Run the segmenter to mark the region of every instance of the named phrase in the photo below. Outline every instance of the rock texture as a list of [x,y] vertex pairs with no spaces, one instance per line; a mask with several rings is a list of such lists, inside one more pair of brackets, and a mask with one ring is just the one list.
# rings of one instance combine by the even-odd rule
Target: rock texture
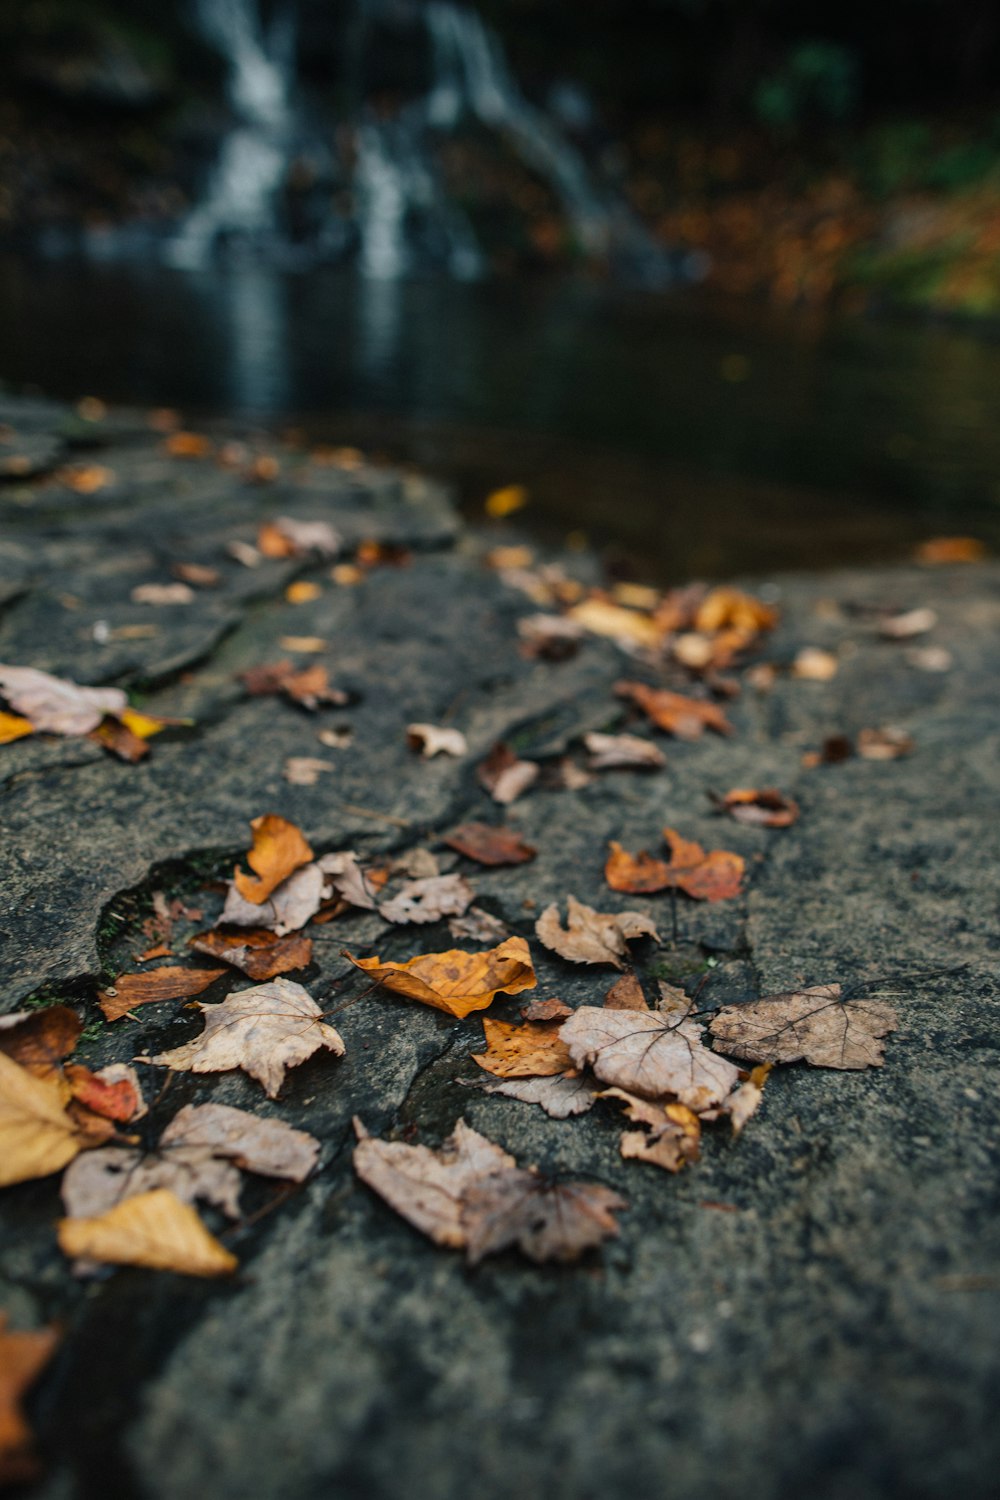
[[[713,1135],[698,1166],[676,1178],[618,1157],[619,1118],[609,1105],[567,1122],[470,1088],[483,1029],[366,989],[341,948],[397,959],[454,945],[444,925],[393,929],[368,912],[314,928],[314,965],[297,977],[330,1013],[348,1048],[343,1060],[316,1057],[290,1074],[275,1105],[245,1076],[176,1077],[152,1116],[160,1125],[187,1101],[236,1104],[308,1129],[324,1142],[319,1173],[275,1207],[273,1185],[247,1191],[248,1222],[227,1239],[243,1269],[228,1286],[126,1270],[81,1286],[54,1247],[58,1187],[50,1180],[5,1191],[0,1229],[0,1304],[21,1327],[60,1317],[67,1338],[32,1405],[53,1499],[185,1500],[186,1496],[428,1500],[680,1496],[707,1491],[722,1500],[852,1500],[990,1493],[997,1459],[995,1305],[1000,1286],[996,1224],[997,798],[1000,568],[902,569],[774,580],[783,619],[765,654],[780,665],[806,644],[839,652],[840,672],[825,684],[780,674],[771,693],[747,691],[727,708],[737,733],[665,746],[664,773],[605,772],[577,790],[537,788],[502,812],[479,786],[474,768],[499,738],[530,759],[577,751],[585,731],[636,727],[611,685],[636,670],[609,641],[592,639],[568,662],[532,662],[518,652],[517,620],[537,607],[497,579],[435,485],[346,459],[318,462],[271,444],[278,474],[264,483],[245,478],[256,451],[190,460],[169,456],[143,416],[111,413],[90,420],[48,404],[2,403],[6,466],[0,474],[0,660],[132,689],[149,711],[194,721],[157,737],[145,762],[126,766],[87,741],[30,738],[0,748],[3,888],[0,1009],[49,996],[72,999],[96,1023],[96,987],[135,963],[155,890],[217,914],[216,881],[248,845],[248,819],[269,810],[297,821],[315,849],[401,855],[466,820],[508,821],[539,853],[528,866],[476,869],[437,845],[444,864],[471,877],[481,906],[531,941],[542,995],[599,1004],[615,973],[567,965],[533,941],[536,913],[570,893],[602,910],[637,908],[655,917],[665,942],[636,948],[642,972],[688,985],[706,1008],[810,983],[879,984],[901,1013],[882,1071],[844,1075],[791,1067],[770,1078],[762,1108],[737,1144]],[[575,1268],[536,1268],[505,1254],[473,1271],[423,1240],[352,1178],[350,1118],[358,1113],[373,1132],[411,1132],[436,1145],[460,1115],[525,1161],[607,1183],[629,1199],[620,1240]],[[607,841],[655,849],[664,825],[748,859],[745,897],[704,906],[670,897],[617,897],[601,879]],[[333,583],[328,559],[278,559],[247,569],[227,549],[279,514],[333,523],[348,559],[369,538],[411,550],[408,566],[375,566],[354,586]],[[199,1031],[198,1015],[171,1003],[87,1032],[83,1058],[101,1063],[176,1046]],[[237,674],[281,657],[320,662],[356,702],[310,715],[281,698],[247,698]],[[924,672],[859,607],[931,605],[951,670]],[[714,815],[708,791],[777,784],[803,809],[791,830],[748,829]],[[889,724],[914,736],[909,758],[802,767],[827,734]],[[215,567],[221,582],[176,607],[133,604],[136,585],[169,581],[178,562]],[[405,726],[417,720],[462,729],[470,755],[426,761],[407,748]],[[335,765],[312,786],[288,785],[283,762],[307,754]],[[114,478],[87,495],[64,483],[67,467],[106,466]],[[318,598],[293,605],[284,591],[295,578],[319,583]],[[351,724],[350,747],[324,749],[316,731]],[[296,654],[281,638],[313,636],[329,643],[323,655]],[[490,1014],[515,1019],[521,1002],[501,999]]]

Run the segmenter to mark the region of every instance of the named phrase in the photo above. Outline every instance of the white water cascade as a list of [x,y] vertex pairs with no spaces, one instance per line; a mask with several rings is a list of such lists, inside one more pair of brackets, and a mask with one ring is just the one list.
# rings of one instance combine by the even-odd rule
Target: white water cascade
[[237,122],[224,140],[202,204],[193,210],[167,248],[167,258],[176,266],[194,269],[207,263],[221,238],[233,236],[257,242],[277,233],[276,199],[287,168],[292,117],[291,98],[294,81],[294,16],[290,6],[279,12],[266,34],[254,0],[197,0],[197,12],[202,31],[229,61],[228,98]]

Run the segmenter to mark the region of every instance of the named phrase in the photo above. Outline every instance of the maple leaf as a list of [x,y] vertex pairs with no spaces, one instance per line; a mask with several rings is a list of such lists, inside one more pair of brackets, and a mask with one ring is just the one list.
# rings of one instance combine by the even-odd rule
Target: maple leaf
[[709,1024],[711,1033],[718,1048],[735,1056],[759,1062],[788,1063],[803,1060],[815,1066],[849,1070],[882,1066],[884,1051],[883,1037],[898,1027],[898,1014],[889,1003],[869,999],[842,1000],[840,984],[833,983],[791,992],[721,1009]]
[[643,850],[638,856],[629,855],[616,841],[609,845],[611,852],[605,866],[605,879],[612,889],[628,893],[650,893],[669,888],[680,889],[693,898],[713,902],[734,897],[739,894],[746,863],[742,857],[730,851],[718,850],[706,852],[698,842],[683,839],[674,829],[664,828],[663,833],[671,852],[670,862],[658,861]]
[[54,1326],[33,1331],[15,1332],[7,1331],[8,1315],[0,1311],[0,1487],[29,1484],[38,1478],[40,1466],[34,1447],[34,1437],[21,1406],[22,1396],[34,1385],[59,1343],[60,1333]]
[[64,1175],[61,1190],[66,1214],[72,1218],[100,1216],[120,1201],[157,1188],[169,1188],[181,1201],[192,1205],[197,1198],[210,1202],[232,1219],[240,1218],[240,1168],[264,1176],[302,1182],[314,1169],[320,1148],[318,1140],[277,1120],[261,1118],[239,1109],[217,1104],[183,1107],[162,1133],[156,1151],[144,1155],[141,1151],[112,1146],[77,1157]]
[[579,1074],[573,1072],[547,1076],[504,1079],[494,1082],[476,1080],[462,1081],[489,1094],[510,1097],[525,1103],[538,1104],[550,1117],[564,1119],[589,1111],[592,1107],[596,1096],[594,1085]]
[[374,1139],[355,1121],[360,1138],[353,1157],[357,1175],[403,1217],[437,1243],[452,1248],[465,1248],[470,1265],[513,1244],[535,1261],[576,1259],[582,1252],[619,1232],[613,1213],[627,1206],[618,1195],[599,1185],[580,1183],[554,1184],[533,1171],[519,1168],[514,1158],[460,1120],[439,1152],[420,1146]]
[[641,682],[620,681],[615,684],[614,690],[618,696],[630,699],[660,728],[678,738],[689,740],[698,739],[707,727],[724,736],[734,731],[721,709],[707,700],[689,698],[671,691],[653,688]]
[[540,1077],[565,1073],[571,1069],[572,1063],[568,1050],[559,1035],[562,1018],[544,1022],[528,1022],[520,1026],[484,1017],[483,1023],[487,1053],[471,1055],[480,1067],[499,1077]]
[[145,1004],[178,999],[186,999],[201,993],[227,971],[219,968],[203,970],[174,966],[165,966],[148,971],[117,976],[113,986],[98,992],[98,1002],[107,1021],[117,1021],[134,1008]]
[[795,801],[775,788],[752,789],[736,788],[726,793],[723,797],[714,799],[720,811],[724,812],[738,822],[746,825],[779,828],[791,826],[799,817],[799,807]]
[[463,876],[456,874],[429,877],[406,882],[393,897],[378,908],[381,916],[392,923],[427,923],[437,921],[445,917],[463,914],[474,899],[474,889]]
[[454,757],[461,757],[467,754],[469,748],[465,737],[459,730],[422,723],[411,723],[406,730],[408,744],[412,750],[421,752],[424,759],[429,759],[439,754],[444,754]]
[[345,950],[344,956],[378,983],[394,992],[462,1018],[474,1011],[486,1008],[499,992],[514,994],[536,987],[537,981],[526,942],[521,937],[511,937],[492,949],[478,953],[457,950],[421,955],[402,963],[383,961],[377,958],[358,959]]
[[194,1210],[168,1189],[159,1188],[123,1200],[99,1216],[61,1219],[58,1226],[58,1241],[66,1256],[113,1264],[132,1265],[205,1277],[228,1275],[238,1269],[238,1261],[204,1227]]
[[701,1125],[697,1114],[684,1104],[656,1102],[636,1096],[623,1089],[615,1087],[604,1091],[599,1097],[613,1099],[623,1103],[630,1120],[644,1128],[623,1133],[620,1140],[620,1151],[623,1158],[643,1160],[671,1172],[678,1172],[686,1165],[697,1160],[699,1156]]
[[127,708],[127,696],[121,689],[84,687],[35,669],[0,664],[0,694],[15,711],[31,722],[37,731],[69,736],[84,735],[97,728],[105,714],[117,715]]
[[0,1187],[53,1174],[66,1165],[83,1149],[96,1143],[96,1135],[66,1111],[69,1089],[59,1076],[37,1077],[0,1052]]
[[456,827],[443,837],[442,843],[480,864],[491,866],[517,865],[536,858],[537,850],[525,842],[515,830],[505,826],[495,826],[477,822],[469,822]]
[[599,913],[568,895],[567,900],[567,924],[565,928],[561,925],[558,905],[554,904],[545,909],[536,922],[536,934],[544,945],[571,962],[594,964],[609,964],[621,969],[628,954],[626,941],[649,936],[658,943],[659,936],[653,921],[640,912]]
[[280,977],[274,980],[231,995],[219,1005],[206,1005],[197,1001],[205,1019],[205,1029],[199,1038],[144,1061],[182,1071],[217,1072],[240,1068],[259,1081],[272,1099],[277,1096],[287,1070],[309,1059],[321,1046],[341,1057],[346,1049],[338,1031],[322,1021],[320,1008],[301,985]]
[[245,901],[258,905],[267,899],[275,888],[297,869],[312,860],[312,850],[296,825],[275,814],[266,814],[251,820],[253,845],[247,856],[247,862],[258,878],[253,878],[237,867],[234,873],[234,886]]
[[194,950],[223,960],[256,981],[264,981],[285,973],[306,967],[311,962],[313,940],[297,932],[282,938],[265,929],[241,929],[233,933],[224,933],[217,928],[190,938],[189,944]]
[[493,746],[486,759],[477,767],[477,779],[498,804],[509,805],[525,792],[538,779],[539,769],[538,764],[520,759],[510,747],[501,741]]
[[592,770],[599,770],[625,768],[649,770],[659,769],[667,765],[666,757],[656,744],[639,736],[624,734],[615,735],[592,732],[584,735],[584,744],[589,756],[589,765]]
[[699,1112],[720,1104],[739,1082],[739,1069],[702,1045],[703,1027],[689,1018],[586,1006],[578,1009],[562,1026],[560,1033],[577,1068],[590,1064],[596,1076],[604,1082],[649,1099],[669,1097]]

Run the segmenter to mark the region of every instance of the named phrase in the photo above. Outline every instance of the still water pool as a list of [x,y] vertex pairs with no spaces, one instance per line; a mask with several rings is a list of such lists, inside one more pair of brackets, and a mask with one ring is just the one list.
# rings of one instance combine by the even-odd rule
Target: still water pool
[[367,281],[338,270],[291,276],[254,265],[191,273],[144,265],[46,263],[0,259],[0,381],[14,391],[30,386],[55,396],[99,395],[112,402],[180,407],[189,420],[227,414],[276,426],[299,425],[315,440],[351,443],[417,464],[453,480],[471,512],[495,486],[523,482],[532,496],[523,521],[549,537],[583,532],[631,571],[657,579],[900,558],[914,541],[938,533],[970,533],[1000,545],[1000,344],[992,334],[953,327],[786,315],[705,300],[695,294],[635,294],[570,280],[463,285],[446,280]]

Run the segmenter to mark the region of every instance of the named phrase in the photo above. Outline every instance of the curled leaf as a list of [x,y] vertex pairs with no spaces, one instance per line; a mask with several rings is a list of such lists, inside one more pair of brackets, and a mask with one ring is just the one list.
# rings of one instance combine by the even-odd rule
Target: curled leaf
[[628,954],[627,941],[648,936],[658,941],[658,933],[652,920],[640,912],[599,913],[568,895],[567,900],[567,923],[565,928],[561,925],[558,905],[554,904],[545,909],[536,922],[536,934],[545,946],[571,962],[594,964],[609,964],[621,969]]
[[656,860],[644,852],[632,857],[616,843],[611,844],[611,853],[605,867],[605,878],[612,889],[633,893],[648,893],[667,888],[679,889],[695,899],[713,902],[734,897],[739,894],[745,867],[744,858],[730,851],[716,850],[706,852],[698,842],[683,839],[674,829],[664,828],[663,833],[670,849],[670,862]]
[[234,881],[237,890],[242,897],[253,904],[260,904],[296,869],[312,860],[312,850],[296,825],[275,814],[266,814],[252,820],[253,845],[247,856],[247,861],[257,878],[252,878],[239,868],[235,870]]
[[539,768],[536,763],[520,759],[510,747],[502,742],[498,742],[477,769],[477,779],[499,805],[508,805],[522,795],[538,778]]
[[124,1200],[100,1216],[62,1219],[58,1227],[59,1245],[68,1256],[121,1265],[126,1264],[205,1277],[232,1274],[239,1262],[205,1229],[194,1210],[168,1190],[161,1188]]
[[403,963],[384,961],[377,958],[358,959],[346,951],[344,956],[388,990],[462,1018],[476,1010],[485,1009],[500,992],[515,994],[535,987],[537,982],[527,944],[521,937],[511,937],[492,949],[479,953],[456,950],[418,956]]
[[718,733],[726,736],[734,731],[720,708],[706,700],[689,698],[671,691],[653,688],[641,682],[621,681],[615,684],[615,691],[618,696],[630,699],[660,728],[678,738],[689,740],[698,739],[707,728]]
[[437,726],[423,723],[412,723],[407,726],[407,738],[410,748],[421,753],[424,759],[429,759],[441,753],[454,757],[461,757],[467,754],[468,748],[465,736],[457,729]]
[[734,788],[717,801],[718,808],[736,821],[751,826],[761,826],[780,828],[791,826],[799,817],[799,807],[795,801],[775,788],[752,789]]
[[639,736],[627,734],[612,735],[593,732],[584,735],[584,743],[589,755],[589,765],[592,770],[600,770],[624,768],[648,770],[660,769],[666,765],[666,757],[656,744]]

